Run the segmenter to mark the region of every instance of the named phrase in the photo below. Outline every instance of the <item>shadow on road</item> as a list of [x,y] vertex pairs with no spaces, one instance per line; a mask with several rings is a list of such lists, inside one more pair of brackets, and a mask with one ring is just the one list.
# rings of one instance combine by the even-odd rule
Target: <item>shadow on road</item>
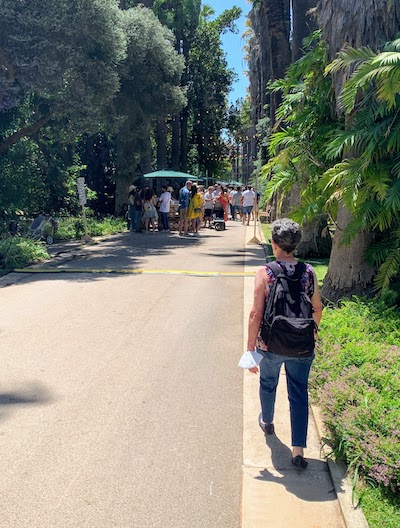
[[7,414],[10,410],[14,410],[17,408],[25,408],[32,405],[43,405],[51,403],[55,399],[50,393],[41,383],[35,382],[31,382],[25,384],[25,385],[6,392],[0,392],[0,420],[7,418]]
[[[212,232],[201,232],[199,237],[181,237],[176,233],[159,233],[139,234],[126,232],[106,238],[95,244],[81,245],[78,241],[56,244],[48,249],[53,257],[52,261],[37,265],[41,270],[49,268],[49,274],[27,273],[18,274],[18,281],[13,280],[17,275],[3,277],[0,281],[0,288],[12,284],[25,284],[41,277],[46,280],[71,280],[75,282],[88,282],[101,280],[119,276],[118,272],[139,270],[148,268],[147,258],[152,257],[162,257],[170,255],[181,248],[199,248],[204,247],[204,252],[200,252],[198,256],[228,258],[230,266],[243,267],[245,258],[249,265],[262,265],[263,261],[259,257],[259,247],[226,248],[218,245],[221,238],[228,236],[228,232]],[[180,269],[182,262],[177,257],[176,268]],[[78,270],[83,273],[68,274],[68,270]],[[95,273],[96,270],[102,270],[102,273]],[[208,248],[209,241],[213,246]],[[59,267],[60,273],[55,272]]]

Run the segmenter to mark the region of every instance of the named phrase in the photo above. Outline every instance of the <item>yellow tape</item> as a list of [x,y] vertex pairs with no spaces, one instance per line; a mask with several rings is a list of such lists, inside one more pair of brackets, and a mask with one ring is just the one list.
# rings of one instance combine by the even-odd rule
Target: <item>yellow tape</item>
[[136,274],[151,275],[182,275],[200,277],[239,277],[254,276],[255,272],[215,272],[201,271],[179,270],[146,270],[140,269],[136,270],[126,269],[97,269],[63,268],[27,268],[25,269],[15,269],[14,272],[19,273],[100,273]]

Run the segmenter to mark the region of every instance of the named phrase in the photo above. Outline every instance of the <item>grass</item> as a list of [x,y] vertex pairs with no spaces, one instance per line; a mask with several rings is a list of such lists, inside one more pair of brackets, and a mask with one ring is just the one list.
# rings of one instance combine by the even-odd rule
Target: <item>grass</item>
[[30,265],[50,258],[50,257],[45,246],[42,242],[37,242],[21,237],[17,237],[0,240],[0,271],[2,275],[16,268],[22,268]]
[[[87,223],[88,235],[92,237],[114,234],[122,232],[126,230],[126,221],[122,218],[106,217],[99,219],[89,216],[87,219]],[[76,239],[82,237],[84,233],[84,227],[82,218],[78,217],[68,217],[64,218],[61,218],[58,224],[58,228],[54,238],[56,241]]]
[[379,488],[367,487],[364,486],[357,491],[357,497],[368,522],[370,528],[400,528],[400,498],[395,499],[392,497],[388,498],[386,494]]

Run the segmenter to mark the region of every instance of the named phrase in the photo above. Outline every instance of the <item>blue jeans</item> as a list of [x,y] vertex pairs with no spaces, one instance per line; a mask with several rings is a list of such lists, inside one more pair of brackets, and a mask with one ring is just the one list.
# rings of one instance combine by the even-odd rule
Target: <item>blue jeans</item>
[[160,212],[161,220],[163,228],[164,232],[165,231],[169,230],[169,222],[168,213],[164,212]]
[[134,231],[139,232],[141,229],[141,222],[143,214],[143,212],[139,210],[140,211],[133,209],[135,208],[131,206],[130,210],[131,220],[131,231]]
[[281,365],[285,364],[286,379],[290,410],[292,446],[306,447],[308,424],[308,381],[310,370],[314,357],[314,355],[308,358],[294,358],[275,354],[257,349],[264,357],[260,364],[260,399],[262,410],[263,421],[266,423],[273,423],[276,393]]

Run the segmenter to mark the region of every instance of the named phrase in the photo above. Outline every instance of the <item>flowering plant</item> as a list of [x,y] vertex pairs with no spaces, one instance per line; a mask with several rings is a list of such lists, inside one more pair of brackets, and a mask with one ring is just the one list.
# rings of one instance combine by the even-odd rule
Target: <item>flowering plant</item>
[[400,315],[396,309],[385,307],[382,303],[359,299],[343,302],[340,309],[326,309],[322,320],[320,336],[321,340],[310,381],[310,387],[314,398],[321,408],[324,421],[330,431],[335,452],[370,483],[381,486],[396,496],[400,491],[400,382],[398,374],[400,370]]

